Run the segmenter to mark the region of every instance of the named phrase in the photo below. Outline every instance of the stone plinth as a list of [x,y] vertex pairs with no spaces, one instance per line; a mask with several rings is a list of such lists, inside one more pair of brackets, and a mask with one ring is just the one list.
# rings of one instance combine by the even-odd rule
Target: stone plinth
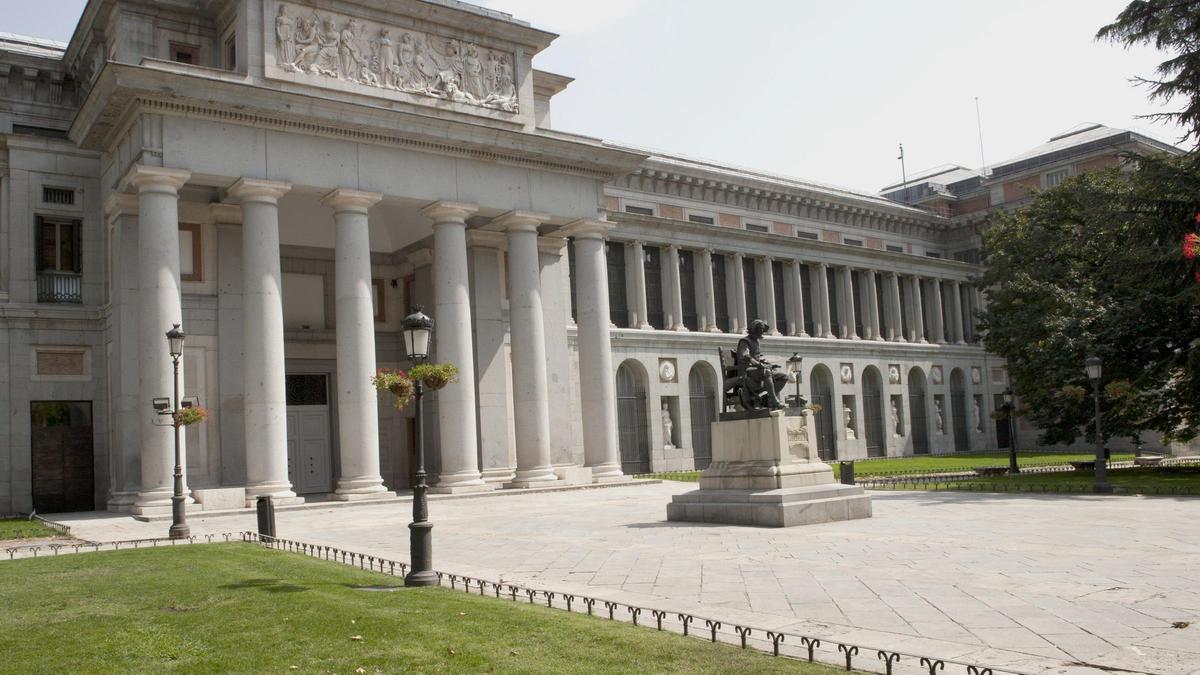
[[667,508],[668,520],[774,527],[786,527],[871,517],[871,498],[858,486],[844,485],[835,481],[830,466],[819,460],[809,439],[807,415],[787,415],[781,410],[768,416],[712,423],[713,462],[700,474],[700,490],[675,496]]

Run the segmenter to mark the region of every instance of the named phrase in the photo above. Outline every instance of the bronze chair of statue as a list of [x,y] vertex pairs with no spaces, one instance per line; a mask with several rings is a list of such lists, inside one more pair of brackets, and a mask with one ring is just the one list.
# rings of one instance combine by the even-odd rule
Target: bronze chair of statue
[[743,410],[750,410],[759,406],[755,406],[751,392],[745,385],[745,378],[739,371],[737,364],[737,358],[735,350],[718,348],[718,352],[722,382],[722,412],[727,413],[739,408]]

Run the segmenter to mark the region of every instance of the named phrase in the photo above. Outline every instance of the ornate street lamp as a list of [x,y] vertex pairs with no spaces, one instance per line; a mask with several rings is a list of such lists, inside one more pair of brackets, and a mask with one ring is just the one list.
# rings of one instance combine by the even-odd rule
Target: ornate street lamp
[[1004,408],[1009,431],[1009,474],[1018,474],[1020,471],[1017,460],[1017,447],[1014,413],[1015,408],[1014,401],[1014,393],[1010,386],[1003,393]]
[[1088,357],[1085,362],[1085,368],[1087,375],[1093,386],[1096,454],[1094,467],[1094,493],[1112,493],[1112,488],[1108,481],[1106,462],[1103,445],[1103,440],[1101,428],[1100,383],[1102,372],[1102,366],[1100,358],[1094,355]]
[[799,356],[798,352],[794,352],[792,356],[788,358],[786,362],[787,372],[789,376],[795,384],[795,391],[793,407],[800,408],[805,404],[804,400],[800,397],[800,388],[802,368],[802,357]]
[[[423,385],[422,380],[414,378],[416,441],[416,469],[413,505],[413,520],[410,524],[410,552],[411,570],[405,578],[405,586],[438,586],[438,578],[432,569],[432,524],[428,520],[427,493],[422,407]],[[416,307],[414,312],[402,320],[402,328],[407,357],[411,365],[423,363],[428,357],[434,321],[422,312],[420,307]]]
[[174,374],[174,393],[172,410],[158,410],[159,414],[170,414],[174,433],[174,480],[172,502],[172,524],[169,529],[169,538],[180,539],[190,536],[190,527],[186,524],[185,507],[185,497],[183,493],[183,461],[181,443],[181,426],[177,414],[182,408],[180,397],[180,362],[183,352],[186,335],[177,323],[166,333]]

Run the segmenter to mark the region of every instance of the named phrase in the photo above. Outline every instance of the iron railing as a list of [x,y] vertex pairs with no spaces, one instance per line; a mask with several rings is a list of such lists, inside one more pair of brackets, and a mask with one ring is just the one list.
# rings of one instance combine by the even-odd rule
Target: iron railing
[[57,303],[78,304],[82,302],[81,287],[81,277],[79,273],[43,270],[37,273],[37,302],[42,303]]

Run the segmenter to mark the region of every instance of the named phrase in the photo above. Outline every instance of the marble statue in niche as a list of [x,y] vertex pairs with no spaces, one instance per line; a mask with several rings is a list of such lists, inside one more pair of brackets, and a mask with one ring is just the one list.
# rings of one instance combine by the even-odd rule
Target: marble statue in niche
[[849,440],[855,440],[856,436],[853,412],[849,405],[845,404],[844,403],[843,410],[846,438]]
[[901,435],[900,422],[897,402],[895,398],[893,398],[890,403],[890,419],[893,431],[893,437],[900,437]]
[[661,419],[664,443],[664,449],[672,449],[675,447],[672,440],[673,422],[669,408],[668,402],[662,402]]
[[376,24],[288,4],[278,4],[275,19],[275,50],[277,68],[287,72],[329,78],[371,87],[427,96],[514,113],[519,112],[514,75],[514,63],[511,55],[452,38],[443,38],[415,31]]
[[943,404],[941,398],[934,398],[934,405],[935,427],[937,434],[944,434]]
[[974,397],[972,401],[972,410],[974,426],[974,430],[977,432],[982,432],[982,426],[980,404],[979,397]]

